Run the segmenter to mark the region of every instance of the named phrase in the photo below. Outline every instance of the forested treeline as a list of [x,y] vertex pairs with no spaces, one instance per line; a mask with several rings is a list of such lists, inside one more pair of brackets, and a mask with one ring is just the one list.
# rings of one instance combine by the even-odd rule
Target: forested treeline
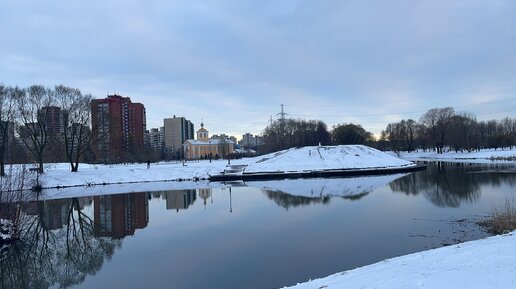
[[486,148],[502,149],[511,148],[516,145],[516,118],[506,117],[500,120],[478,121],[475,116],[469,113],[456,113],[452,107],[430,109],[417,120],[408,119],[389,124],[381,133],[379,139],[375,139],[372,133],[366,130],[360,124],[347,123],[335,125],[330,131],[324,122],[319,120],[281,119],[272,123],[264,129],[264,135],[265,145],[262,152],[273,152],[278,150],[309,145],[328,144],[336,145],[347,144],[363,144],[375,147],[382,150],[407,151],[412,151],[416,149],[434,150],[441,154],[444,150],[465,151],[471,151]]
[[506,117],[500,120],[478,121],[475,116],[469,113],[456,113],[452,107],[435,108],[428,111],[417,121],[410,119],[388,124],[386,128],[381,134],[378,144],[378,148],[399,151],[410,151],[417,149],[434,150],[439,153],[442,153],[444,149],[456,151],[472,151],[487,148],[502,149],[506,148],[510,149],[516,145],[516,118]]

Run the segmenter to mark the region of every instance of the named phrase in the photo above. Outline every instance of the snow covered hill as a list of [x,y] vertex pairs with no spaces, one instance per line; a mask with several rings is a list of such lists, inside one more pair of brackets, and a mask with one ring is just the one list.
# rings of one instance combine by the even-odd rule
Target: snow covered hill
[[342,145],[340,146],[310,146],[285,150],[254,158],[247,161],[246,173],[257,172],[268,172],[281,171],[290,172],[312,170],[351,169],[392,168],[415,166],[412,162],[398,158],[380,151],[373,148],[362,145]]

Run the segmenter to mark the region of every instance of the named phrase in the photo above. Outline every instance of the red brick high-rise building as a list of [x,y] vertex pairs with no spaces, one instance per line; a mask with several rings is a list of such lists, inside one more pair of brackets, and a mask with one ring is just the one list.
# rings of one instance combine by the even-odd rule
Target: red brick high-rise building
[[136,160],[143,161],[144,141],[144,132],[146,129],[146,114],[144,105],[140,103],[132,103],[129,97],[123,97],[119,95],[108,95],[108,97],[103,99],[94,99],[91,104],[92,122],[92,149],[98,161],[109,162],[118,162],[130,160]]

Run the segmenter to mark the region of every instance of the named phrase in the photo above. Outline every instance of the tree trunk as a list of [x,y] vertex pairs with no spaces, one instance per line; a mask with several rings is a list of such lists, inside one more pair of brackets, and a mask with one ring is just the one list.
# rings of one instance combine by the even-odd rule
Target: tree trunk
[[41,152],[38,156],[38,161],[39,165],[38,172],[42,174],[43,172],[44,174],[43,161],[43,153]]

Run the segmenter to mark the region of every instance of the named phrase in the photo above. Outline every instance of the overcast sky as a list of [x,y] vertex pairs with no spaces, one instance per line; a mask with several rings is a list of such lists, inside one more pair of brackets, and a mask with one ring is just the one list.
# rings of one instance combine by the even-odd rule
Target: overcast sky
[[330,126],[339,123],[354,122],[377,134],[390,122],[408,118],[418,119],[427,110],[434,107],[454,106],[457,111],[473,112],[480,120],[516,116],[516,0],[491,0],[367,1],[326,0],[186,1],[75,0],[13,1],[0,0],[0,82],[12,86],[47,85],[66,84],[101,99],[108,93],[118,93],[146,106],[148,128],[162,126],[165,117],[184,116],[193,121],[197,129],[202,118],[210,132],[240,135],[245,132],[260,133],[283,104],[290,117],[323,120]]

